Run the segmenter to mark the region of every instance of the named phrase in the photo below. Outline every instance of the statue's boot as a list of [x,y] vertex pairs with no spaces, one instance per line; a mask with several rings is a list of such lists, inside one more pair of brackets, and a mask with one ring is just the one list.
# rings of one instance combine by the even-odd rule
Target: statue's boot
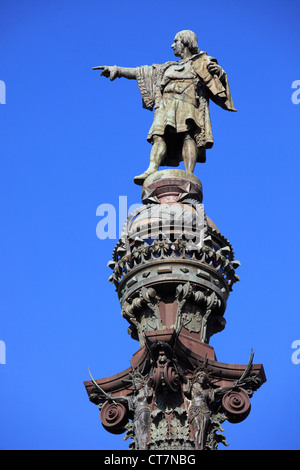
[[134,183],[138,185],[143,185],[144,182],[146,178],[156,171],[157,171],[156,169],[152,170],[152,171],[148,169],[140,175],[134,177]]
[[150,160],[149,168],[140,175],[134,177],[134,183],[138,185],[143,185],[145,179],[149,176],[157,171],[158,171],[159,165],[161,160],[161,156],[160,158],[155,158],[152,156]]
[[163,138],[159,136],[154,136],[153,138],[154,142],[150,156],[150,163],[148,169],[140,175],[134,177],[134,183],[138,185],[143,185],[145,179],[149,176],[157,171],[164,156],[166,152],[167,147],[165,142]]

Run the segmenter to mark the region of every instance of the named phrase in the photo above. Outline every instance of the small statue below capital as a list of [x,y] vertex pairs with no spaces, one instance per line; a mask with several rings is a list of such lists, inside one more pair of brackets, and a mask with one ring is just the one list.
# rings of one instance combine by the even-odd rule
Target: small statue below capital
[[233,103],[226,73],[218,64],[216,59],[199,50],[195,33],[188,30],[178,32],[171,47],[175,55],[181,60],[133,68],[127,68],[115,66],[102,66],[94,67],[94,70],[101,70],[101,76],[110,77],[111,81],[118,77],[137,80],[139,88],[143,101],[143,107],[150,110],[155,110],[154,119],[148,134],[147,139],[152,145],[149,168],[140,175],[134,178],[134,182],[139,185],[143,185],[144,180],[161,166],[178,166],[183,159],[186,172],[190,174],[194,172],[196,162],[206,162],[206,149],[213,147],[213,139],[208,105],[210,99],[225,110],[236,111]]

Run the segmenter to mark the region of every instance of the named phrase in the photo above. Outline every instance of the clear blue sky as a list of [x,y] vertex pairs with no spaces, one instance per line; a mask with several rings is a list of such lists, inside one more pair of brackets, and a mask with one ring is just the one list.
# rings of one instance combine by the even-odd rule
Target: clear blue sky
[[129,360],[140,345],[129,337],[114,287],[107,280],[111,273],[107,266],[116,240],[99,240],[96,235],[96,208],[105,202],[118,208],[119,196],[127,196],[128,205],[140,202],[140,187],[133,184],[133,177],[147,167],[151,145],[145,140],[154,115],[141,107],[141,98],[135,81],[117,80],[111,83],[92,70],[93,66],[104,64],[130,66],[165,62],[174,58],[170,45],[177,31],[190,28],[197,34],[200,49],[215,57],[227,72],[237,113],[229,113],[211,103],[211,113],[215,146],[207,152],[207,164],[198,164],[195,173],[203,183],[205,211],[232,244],[236,255],[243,265],[237,270],[242,282],[236,284],[228,302],[225,330],[211,339],[219,362],[247,363],[252,346],[255,353],[254,362],[264,364],[268,382],[253,396],[250,416],[238,425],[223,423],[230,449],[299,449],[299,405],[300,365],[292,362],[292,342],[300,340],[298,247],[299,239],[299,136],[300,106],[292,102],[292,83],[300,78],[299,55],[299,1],[190,1],[166,0],[136,1],[66,0],[60,1],[0,0],[0,79],[6,84],[6,105],[0,105],[0,142],[1,160],[0,183],[1,224],[0,239],[0,340],[6,344],[6,364],[0,364],[0,449],[128,449],[128,442],[105,432],[101,426],[97,407],[88,401],[83,381],[89,379],[88,366],[96,379],[112,375],[129,367]]

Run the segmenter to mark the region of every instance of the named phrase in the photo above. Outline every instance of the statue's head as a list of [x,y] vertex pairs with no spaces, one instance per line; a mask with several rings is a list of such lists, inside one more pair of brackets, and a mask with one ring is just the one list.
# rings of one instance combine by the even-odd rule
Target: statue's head
[[172,46],[171,46],[174,52],[175,56],[181,57],[182,55],[183,49],[186,48],[190,51],[191,54],[195,54],[199,53],[199,50],[197,42],[197,37],[195,33],[189,30],[183,30],[179,32],[178,32],[175,37]]
[[200,386],[200,388],[206,388],[209,384],[209,380],[210,378],[208,373],[204,370],[199,370],[201,371],[196,372],[193,378],[192,383],[193,381],[193,386]]
[[146,380],[140,372],[136,370],[134,370],[133,374],[128,374],[130,375],[132,384],[134,389],[137,391],[141,389],[145,386],[146,382]]
[[135,390],[138,391],[142,389],[145,385],[146,383],[144,378],[140,375],[134,378],[133,383]]

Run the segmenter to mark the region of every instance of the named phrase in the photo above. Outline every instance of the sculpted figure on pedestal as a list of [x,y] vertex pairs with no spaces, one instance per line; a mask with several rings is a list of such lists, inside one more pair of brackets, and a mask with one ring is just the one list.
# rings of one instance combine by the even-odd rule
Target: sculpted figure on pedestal
[[214,389],[210,384],[208,374],[204,371],[200,371],[195,374],[194,377],[185,384],[184,390],[187,397],[191,398],[191,403],[188,412],[188,419],[193,429],[195,448],[197,450],[203,450],[206,445],[208,429],[211,421],[214,405],[218,399],[227,392],[236,388],[238,382],[231,386],[221,387]]
[[113,397],[101,389],[95,380],[91,377],[94,388],[90,398],[93,402],[97,403],[101,412],[101,421],[105,428],[111,432],[118,433],[124,432],[126,423],[128,422],[128,416],[132,415],[132,423],[131,427],[133,432],[132,436],[135,440],[136,444],[138,450],[146,450],[148,446],[148,439],[150,420],[150,405],[153,395],[153,390],[144,377],[135,370],[130,381],[134,389],[134,393],[129,396],[123,396]]
[[116,66],[103,66],[93,67],[97,70],[103,70],[100,74],[113,80],[118,77],[137,80],[139,88],[143,101],[143,107],[150,110],[155,110],[154,119],[146,139],[153,145],[150,156],[150,164],[147,170],[134,178],[136,184],[141,185],[148,176],[158,170],[159,166],[178,166],[180,161],[184,161],[186,172],[193,173],[197,161],[206,162],[206,149],[213,147],[213,139],[208,104],[210,99],[225,110],[236,111],[233,103],[226,73],[218,64],[216,59],[199,50],[195,33],[186,29],[176,34],[172,46],[175,56],[181,60],[133,68],[127,68]]
[[133,426],[136,443],[139,450],[146,450],[148,447],[148,437],[150,421],[150,408],[149,404],[152,398],[153,394],[153,390],[148,384],[146,380],[140,375],[135,377],[133,381],[135,389],[135,394],[130,399],[130,408],[134,411]]

